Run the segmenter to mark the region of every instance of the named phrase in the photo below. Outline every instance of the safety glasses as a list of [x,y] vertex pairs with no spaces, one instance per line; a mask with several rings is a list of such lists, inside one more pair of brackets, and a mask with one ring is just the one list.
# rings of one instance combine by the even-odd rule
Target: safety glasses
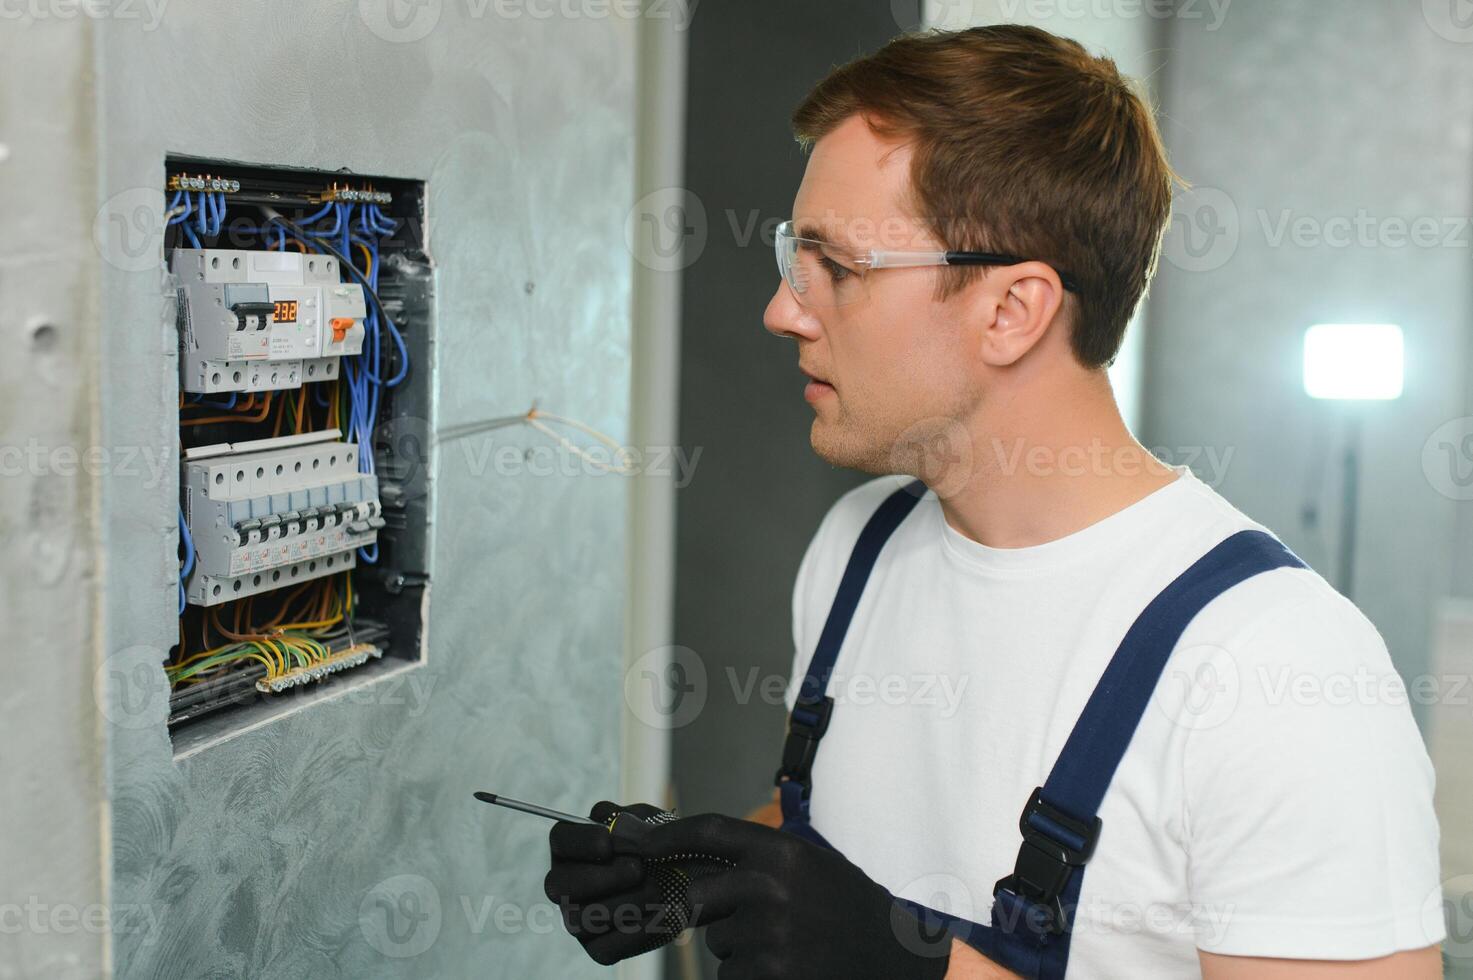
[[[868,273],[878,269],[947,266],[953,265],[998,266],[1014,265],[1027,260],[1017,256],[998,253],[960,251],[919,251],[856,249],[816,239],[798,237],[794,233],[792,220],[778,225],[775,238],[776,256],[780,273],[800,303],[806,307],[825,308],[847,305],[866,298]],[[1060,271],[1060,280],[1065,289],[1077,293],[1079,288],[1074,277]]]

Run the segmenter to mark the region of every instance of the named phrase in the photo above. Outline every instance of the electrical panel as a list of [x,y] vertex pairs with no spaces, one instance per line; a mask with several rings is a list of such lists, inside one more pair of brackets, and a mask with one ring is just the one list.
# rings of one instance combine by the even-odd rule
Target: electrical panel
[[191,393],[250,392],[295,388],[304,383],[337,378],[340,358],[362,353],[367,309],[362,285],[341,280],[337,259],[291,251],[174,248],[170,269],[180,281],[180,361],[182,390]]
[[165,258],[178,334],[179,420],[179,642],[163,663],[171,687],[168,726],[176,738],[187,728],[201,738],[253,720],[285,699],[422,658],[428,584],[428,441],[395,437],[430,425],[433,271],[427,248],[424,183],[415,180],[172,156],[165,160]]
[[184,513],[197,558],[184,588],[188,603],[208,606],[354,568],[356,549],[373,547],[384,524],[375,475],[358,470],[354,447],[339,440],[336,429],[321,433],[187,450],[183,483]]

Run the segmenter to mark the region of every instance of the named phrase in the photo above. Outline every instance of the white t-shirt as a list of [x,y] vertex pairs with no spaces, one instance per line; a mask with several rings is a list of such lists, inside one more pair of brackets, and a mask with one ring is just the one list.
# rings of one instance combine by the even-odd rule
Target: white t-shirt
[[[1257,575],[1212,601],[1185,630],[1104,799],[1100,841],[1083,879],[1068,975],[1086,978],[1199,976],[1198,949],[1227,954],[1345,960],[1373,958],[1443,940],[1432,768],[1381,636],[1360,612],[1311,570],[1284,568]],[[1017,819],[1031,794],[1045,779],[1106,664],[1136,616],[1173,579],[1225,537],[1256,525],[1184,468],[1176,481],[1084,530],[1038,546],[1008,550],[983,546],[946,524],[934,493],[927,493],[883,548],[848,631],[828,690],[836,705],[813,768],[812,823],[835,847],[893,893],[986,925],[995,881],[1011,873],[1021,840]],[[793,598],[795,661],[786,699],[790,709],[860,528],[903,479],[882,476],[846,494],[828,512],[802,560]]]

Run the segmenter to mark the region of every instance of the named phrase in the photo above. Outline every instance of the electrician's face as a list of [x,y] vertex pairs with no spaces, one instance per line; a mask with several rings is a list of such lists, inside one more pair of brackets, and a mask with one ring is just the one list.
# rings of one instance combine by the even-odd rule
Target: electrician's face
[[[799,368],[820,382],[802,389],[815,414],[809,437],[815,452],[830,463],[873,473],[914,472],[915,443],[929,426],[967,418],[976,406],[975,339],[958,327],[960,308],[952,299],[937,301],[938,268],[879,269],[865,275],[859,300],[834,307],[805,306],[782,279],[766,309],[763,322],[770,332],[796,340]],[[857,114],[815,144],[794,204],[793,223],[796,234],[861,249],[938,250],[945,248],[913,215],[910,203],[910,147],[879,138]]]

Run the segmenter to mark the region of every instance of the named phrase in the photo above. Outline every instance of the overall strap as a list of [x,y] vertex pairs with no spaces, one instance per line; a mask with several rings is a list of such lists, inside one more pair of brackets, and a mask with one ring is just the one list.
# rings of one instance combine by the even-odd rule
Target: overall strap
[[1258,574],[1281,567],[1304,567],[1304,563],[1275,538],[1262,531],[1246,530],[1231,535],[1208,552],[1157,595],[1133,623],[1103,673],[1042,787],[1036,789],[1019,819],[1023,840],[1013,874],[1000,880],[994,889],[993,926],[1025,940],[1042,953],[1042,963],[1029,971],[1041,976],[1061,976],[1085,863],[1093,853],[1101,826],[1098,809],[1171,655],[1186,627],[1209,602],[1230,588]]
[[902,486],[887,497],[864,526],[850,555],[813,656],[810,661],[791,714],[781,764],[774,780],[780,788],[785,813],[801,813],[806,818],[811,785],[811,768],[820,741],[827,728],[834,700],[826,694],[827,687],[846,633],[880,552],[885,543],[926,492],[924,482],[915,480]]

